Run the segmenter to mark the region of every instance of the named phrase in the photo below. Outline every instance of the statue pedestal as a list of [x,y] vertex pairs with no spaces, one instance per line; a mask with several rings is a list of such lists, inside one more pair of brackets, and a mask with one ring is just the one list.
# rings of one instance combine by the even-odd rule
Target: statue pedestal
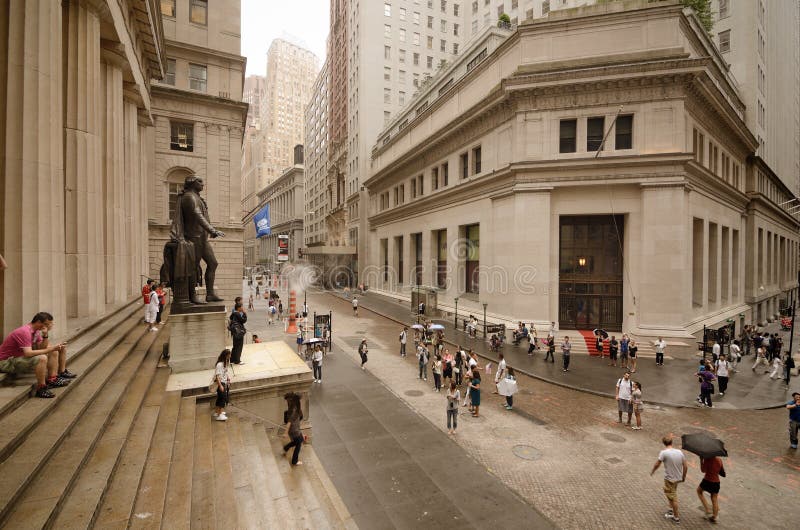
[[169,364],[173,373],[189,372],[214,368],[217,357],[226,348],[227,338],[227,314],[223,303],[189,306],[190,312],[173,312],[169,315],[170,329],[169,354]]

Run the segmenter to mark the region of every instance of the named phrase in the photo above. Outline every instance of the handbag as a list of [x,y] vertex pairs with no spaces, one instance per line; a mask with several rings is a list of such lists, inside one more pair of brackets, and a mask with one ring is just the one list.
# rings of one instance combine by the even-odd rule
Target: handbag
[[208,387],[209,392],[216,392],[218,386],[216,374],[215,373]]

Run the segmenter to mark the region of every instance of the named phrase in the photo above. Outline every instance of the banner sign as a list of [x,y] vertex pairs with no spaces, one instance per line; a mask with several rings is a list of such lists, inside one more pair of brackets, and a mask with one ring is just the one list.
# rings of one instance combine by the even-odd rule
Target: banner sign
[[277,261],[284,262],[289,260],[289,235],[278,235],[278,252]]
[[271,229],[269,205],[268,203],[260,211],[256,213],[253,219],[256,229],[256,233],[257,239],[271,234]]

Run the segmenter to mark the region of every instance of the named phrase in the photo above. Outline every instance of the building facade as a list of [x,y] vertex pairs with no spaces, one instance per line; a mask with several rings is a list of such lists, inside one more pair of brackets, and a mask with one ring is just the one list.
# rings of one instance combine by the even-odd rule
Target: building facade
[[417,285],[436,291],[439,308],[480,315],[485,307],[491,321],[558,322],[562,329],[604,328],[642,336],[689,337],[702,327],[733,319],[741,322],[768,318],[797,291],[798,223],[784,203],[795,196],[755,155],[758,142],[745,123],[746,107],[722,57],[698,21],[677,3],[620,2],[549,13],[549,17],[524,21],[509,36],[494,28],[477,34],[458,62],[448,67],[386,126],[373,149],[371,176],[364,183],[369,197],[367,262],[362,274],[371,289],[406,298]]
[[198,174],[205,179],[204,197],[207,202],[212,225],[226,234],[224,238],[214,240],[213,247],[219,264],[216,277],[216,291],[228,301],[240,294],[243,265],[243,240],[241,198],[241,167],[242,145],[248,104],[242,102],[245,60],[240,54],[240,4],[238,0],[227,0],[210,3],[194,0],[190,2],[160,2],[166,44],[164,53],[168,73],[162,81],[153,84],[153,116],[155,128],[150,147],[155,154],[148,197],[150,276],[157,279],[163,259],[163,247],[168,239],[175,202],[187,175]]
[[243,101],[248,104],[246,127],[248,129],[252,128],[259,129],[263,118],[262,113],[263,108],[262,103],[265,97],[266,91],[266,77],[257,75],[252,75],[245,78],[243,93]]
[[139,292],[142,275],[148,274],[147,222],[149,179],[154,160],[150,144],[155,134],[150,80],[166,76],[164,31],[160,18],[146,15],[160,12],[155,0],[32,2],[17,0],[0,3],[0,78],[0,217],[0,251],[9,265],[0,275],[0,327],[4,334],[26,322],[38,311],[52,312],[64,337],[69,329],[82,327],[128,301]]

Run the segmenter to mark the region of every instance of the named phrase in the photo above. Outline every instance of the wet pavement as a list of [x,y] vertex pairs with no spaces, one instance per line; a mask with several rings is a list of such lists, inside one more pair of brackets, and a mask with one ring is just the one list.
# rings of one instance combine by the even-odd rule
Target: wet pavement
[[[517,347],[509,341],[501,349],[509,366],[536,379],[594,394],[613,397],[616,381],[624,374],[625,368],[609,366],[609,359],[572,352],[568,373],[563,371],[560,342],[564,335],[570,335],[572,343],[582,339],[577,331],[559,331],[557,335],[557,347],[555,363],[544,362],[545,353],[542,349],[529,356],[527,339]],[[671,358],[667,347],[665,364],[657,367],[654,357],[641,357],[632,378],[642,384],[645,402],[679,407],[696,405],[696,398],[699,393],[699,384],[695,375],[699,365],[699,358],[690,360]],[[781,407],[790,399],[791,392],[800,388],[800,381],[788,388],[781,379],[771,380],[761,366],[755,373],[751,369],[755,359],[752,354],[744,357],[737,373],[731,375],[728,390],[724,396],[714,395],[714,407],[730,409],[759,409]],[[407,304],[400,304],[394,299],[370,292],[359,295],[359,307],[376,313],[400,324],[411,325],[415,320]],[[444,326],[445,341],[452,347],[458,344],[497,364],[497,353],[491,352],[488,344],[482,337],[472,338],[462,330],[455,330],[453,318],[432,320]],[[768,331],[777,333],[779,325],[773,324]],[[328,293],[332,296],[342,297],[339,293]],[[788,332],[784,341],[788,348]]]

